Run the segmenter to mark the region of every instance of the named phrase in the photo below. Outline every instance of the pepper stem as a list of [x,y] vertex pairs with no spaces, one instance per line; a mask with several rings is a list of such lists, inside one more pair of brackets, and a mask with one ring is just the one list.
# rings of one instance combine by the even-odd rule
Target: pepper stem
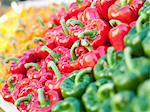
[[147,19],[147,15],[143,13],[138,19],[136,23],[136,26],[137,32],[141,32],[143,30],[142,23],[145,22],[143,21]]
[[43,20],[39,15],[38,17],[36,17],[37,22],[43,27],[41,28],[46,28],[46,27]]
[[58,58],[60,58],[60,55],[55,53],[55,52],[46,46],[43,46],[41,49],[41,50],[49,53],[53,58],[56,63],[58,63]]
[[95,7],[95,5],[97,1],[98,0],[94,0],[91,4],[91,7]]
[[115,51],[113,47],[109,47],[108,50],[106,57],[107,57],[107,61],[110,67],[113,66],[114,62],[115,64],[115,58],[114,60],[115,56],[114,58],[115,54]]
[[8,57],[10,58],[5,58],[4,61],[5,63],[9,63],[11,61],[15,61],[16,64],[20,63],[19,62],[19,58],[15,57]]
[[32,98],[32,94],[28,94],[28,95],[20,98],[15,101],[15,105],[18,107],[19,107],[21,102],[25,101],[30,102]]
[[41,67],[40,68],[39,64],[31,62],[32,63],[27,63],[23,66],[27,69],[31,67],[34,67],[39,71]]
[[57,78],[58,81],[62,76],[62,75],[56,65],[53,61],[50,61],[48,64],[48,68],[51,68],[54,72]]
[[44,89],[43,88],[39,88],[38,91],[38,98],[40,103],[40,107],[43,108],[44,108],[50,105],[50,101],[45,99],[44,93]]
[[67,4],[64,2],[62,4],[64,7],[66,12],[69,12],[69,8]]
[[69,35],[69,31],[66,24],[64,19],[62,19],[61,18],[60,23],[62,26],[64,32],[67,37]]
[[43,42],[41,43],[46,44],[46,40],[44,38],[38,37],[33,39],[34,43]]
[[9,77],[7,83],[9,87],[9,91],[12,92],[14,87],[17,85],[15,84],[13,84],[12,81],[14,80],[13,77]]
[[131,48],[130,47],[126,47],[124,51],[125,61],[128,68],[128,69],[133,70],[134,68],[132,61],[131,54]]
[[93,50],[93,47],[92,47],[87,39],[83,39],[81,42],[81,45],[85,47],[86,47],[89,52]]
[[78,58],[75,53],[75,49],[80,46],[80,40],[77,40],[72,46],[70,51],[71,55],[71,59],[74,61]]
[[5,59],[5,56],[4,55],[0,55],[1,60],[2,59]]
[[73,26],[78,25],[82,28],[86,27],[85,26],[80,20],[76,20],[70,19],[66,22],[67,27],[68,26],[71,24]]
[[94,40],[98,34],[98,30],[85,30],[85,31],[79,34],[78,37],[81,38],[85,38],[83,37],[88,36],[89,38],[87,39],[92,40]]
[[82,76],[86,74],[92,73],[92,69],[93,68],[90,67],[86,68],[78,72],[75,78],[75,84],[78,84],[80,81]]
[[4,79],[0,78],[0,83],[4,83],[6,81]]
[[122,22],[121,21],[112,19],[112,20],[109,21],[110,25],[113,27],[114,27],[121,24]]
[[121,0],[121,7],[123,7],[127,5],[127,0]]

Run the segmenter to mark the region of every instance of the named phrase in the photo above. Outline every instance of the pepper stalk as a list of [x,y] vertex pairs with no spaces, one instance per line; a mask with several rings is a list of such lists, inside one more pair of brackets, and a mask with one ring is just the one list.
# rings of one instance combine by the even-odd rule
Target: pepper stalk
[[46,100],[44,94],[44,89],[43,88],[39,88],[38,91],[38,99],[40,103],[40,108],[44,108],[50,105],[50,100]]

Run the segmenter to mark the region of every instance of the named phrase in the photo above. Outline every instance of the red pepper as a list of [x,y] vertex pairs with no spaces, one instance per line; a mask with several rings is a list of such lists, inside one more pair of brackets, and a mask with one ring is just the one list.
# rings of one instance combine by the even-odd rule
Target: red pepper
[[60,37],[60,35],[55,37],[57,38],[55,39],[57,47],[58,46],[63,46],[69,48],[73,45],[72,44],[78,39],[75,37],[73,37],[69,35],[69,31],[67,27],[64,19],[63,18],[60,22],[62,26],[63,30],[65,34],[66,35],[61,35]]
[[[25,68],[28,69],[27,73],[27,77],[30,79],[36,79],[40,81],[40,83],[42,83],[44,85],[47,79],[48,80],[53,78],[53,77],[52,73],[47,70],[47,66],[44,60],[44,64],[41,64],[41,61],[40,64],[34,63],[27,63],[25,64]],[[29,68],[30,67],[32,68]]]
[[80,56],[87,53],[88,51],[85,47],[81,46],[79,48],[78,46],[75,50],[75,52],[76,56]]
[[98,13],[96,6],[95,8],[96,0],[94,0],[91,4],[91,6],[85,9],[82,15],[81,13],[81,16],[83,17],[80,17],[83,22],[85,22],[92,19],[100,19],[101,18],[99,14]]
[[38,80],[34,79],[31,80],[27,78],[25,78],[23,79],[17,83],[12,93],[11,94],[14,101],[16,101],[18,98],[28,95],[29,93],[33,95],[33,97],[36,93],[38,88],[42,87],[42,85]]
[[55,24],[56,25],[60,25],[60,19],[67,14],[65,10],[65,8],[61,8],[57,13],[50,16],[50,22]]
[[97,0],[96,3],[96,7],[98,12],[100,16],[101,17],[102,17],[106,20],[108,20],[108,8],[117,0]]
[[48,38],[44,37],[46,38],[36,37],[38,38],[34,38],[34,42],[37,43],[41,42],[42,44],[47,46],[52,49],[56,47],[55,43],[55,39],[53,38]]
[[110,26],[110,25],[103,20],[101,19],[95,19],[88,21],[90,23],[86,25],[86,30],[78,35],[78,37],[82,39],[83,38],[88,38],[89,41],[93,48],[96,48],[101,45],[107,45],[109,43],[108,34],[109,31],[111,27]]
[[54,90],[48,91],[46,92],[43,88],[39,88],[38,91],[38,95],[36,100],[31,103],[30,107],[29,112],[51,112],[52,107],[60,100],[59,94],[55,91]]
[[95,67],[94,66],[97,62],[99,59],[99,58],[103,57],[106,53],[107,51],[107,47],[105,46],[99,46],[96,50],[92,50],[89,52],[85,54],[80,56],[77,60],[78,63],[81,68],[91,67]]
[[124,39],[125,35],[129,32],[130,28],[130,26],[129,25],[125,23],[121,23],[120,21],[116,20],[110,20],[110,24],[113,25],[111,26],[118,25],[116,26],[110,30],[109,35],[109,39],[113,47],[114,47],[116,51],[119,51],[124,50],[125,46],[124,43]]
[[74,16],[76,16],[81,12],[83,12],[86,8],[90,6],[91,2],[87,0],[88,1],[83,1],[82,3],[78,4],[75,5],[75,3],[71,4],[69,10],[69,11],[64,17],[65,20],[67,20]]
[[6,58],[6,60],[4,61],[8,62],[12,60],[16,62],[11,63],[10,68],[10,72],[14,74],[17,73],[25,74],[26,72],[26,68],[25,70],[24,64],[31,62],[35,62],[39,61],[39,59],[36,54],[34,49],[33,49],[29,50],[29,51],[25,53],[21,56],[18,58],[14,57],[10,58]]
[[77,38],[79,33],[81,33],[83,30],[84,32],[85,26],[80,20],[72,19],[70,19],[67,21],[66,22],[67,27],[68,25],[69,35],[75,38]]
[[19,81],[21,81],[24,77],[24,75],[22,74],[12,74],[8,79],[8,81],[3,84],[5,85],[3,85],[1,94],[5,100],[10,102],[14,102],[13,98],[12,98],[11,94],[13,91],[13,90],[18,82]]
[[138,17],[138,10],[140,9],[144,2],[143,0],[117,0],[114,4],[109,7],[108,11],[108,15],[109,19],[115,19],[120,20],[120,21],[125,23],[129,23],[136,20]]
[[64,74],[62,75],[56,65],[53,61],[50,61],[48,64],[48,68],[51,68],[54,72],[54,76],[53,80],[48,80],[45,84],[46,90],[54,90],[58,92],[60,94],[61,94],[60,90],[60,86],[62,82],[66,77],[67,74]]

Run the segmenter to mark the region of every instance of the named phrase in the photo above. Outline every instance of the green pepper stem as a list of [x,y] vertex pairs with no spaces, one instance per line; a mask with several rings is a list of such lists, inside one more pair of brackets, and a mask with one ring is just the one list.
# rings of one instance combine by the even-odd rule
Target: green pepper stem
[[57,26],[53,23],[48,23],[48,28],[52,28]]
[[115,56],[115,51],[113,47],[109,47],[108,50],[106,57],[107,57],[107,61],[110,67],[113,66],[114,62],[115,62],[114,57],[115,59],[114,54]]
[[93,48],[87,39],[83,39],[81,42],[81,45],[85,47],[86,47],[89,52],[93,50]]
[[27,63],[23,66],[27,69],[31,67],[34,67],[39,71],[41,67],[40,68],[39,64],[31,62],[32,63]]
[[95,5],[97,1],[98,0],[94,0],[91,4],[91,7],[95,7]]
[[82,0],[76,0],[76,3],[79,5],[84,1]]
[[62,76],[62,75],[56,65],[53,61],[50,61],[48,64],[48,68],[51,68],[54,72],[57,78],[58,81]]
[[38,17],[36,17],[37,22],[43,27],[41,28],[45,28],[46,27],[43,20],[39,15]]
[[121,7],[123,7],[127,5],[127,0],[121,0]]
[[142,14],[138,19],[136,23],[136,26],[137,32],[141,32],[143,29],[142,25],[143,21],[147,19],[147,15],[143,13]]
[[70,51],[71,55],[71,59],[74,61],[78,58],[75,53],[75,49],[80,46],[80,40],[77,40],[72,46]]
[[66,24],[64,19],[62,19],[61,18],[60,23],[62,26],[64,32],[67,37],[69,35],[69,31]]
[[60,55],[55,53],[55,52],[46,46],[43,46],[41,49],[41,50],[49,53],[53,58],[56,63],[58,63],[58,58],[60,58]]
[[11,61],[15,61],[16,64],[20,63],[19,62],[19,58],[15,57],[8,57],[10,58],[5,58],[4,61],[5,63],[9,63]]
[[5,59],[5,56],[4,55],[0,55],[1,60],[2,59]]
[[6,81],[4,79],[0,78],[0,83],[4,83]]
[[9,87],[9,91],[12,92],[14,87],[17,85],[12,83],[13,79],[13,77],[9,77],[7,83]]
[[50,101],[45,99],[44,93],[44,89],[43,88],[39,88],[38,91],[38,99],[40,103],[40,107],[43,108],[44,108],[50,105]]
[[28,95],[20,98],[15,101],[15,106],[19,107],[21,102],[25,101],[30,102],[32,98],[32,94],[28,94]]
[[126,47],[124,51],[125,61],[128,68],[128,69],[133,70],[134,68],[132,61],[131,54],[132,51],[130,47]]
[[67,4],[63,2],[62,4],[64,7],[66,12],[69,12],[69,8]]
[[93,68],[89,67],[87,68],[86,68],[82,70],[80,70],[77,74],[75,78],[75,84],[78,84],[80,81],[82,76],[84,76],[86,74],[92,73],[92,69]]
[[38,37],[33,39],[34,43],[43,42],[41,43],[46,44],[46,40],[44,38]]
[[88,36],[89,38],[87,39],[91,40],[94,40],[95,38],[98,34],[98,30],[85,30],[85,31],[79,34],[78,37],[81,38],[85,38],[83,37]]
[[68,26],[71,24],[73,26],[78,25],[82,28],[86,27],[85,26],[80,20],[76,20],[70,19],[66,22],[67,27]]
[[112,20],[109,21],[110,25],[113,27],[114,27],[121,24],[122,22],[121,21],[112,19]]

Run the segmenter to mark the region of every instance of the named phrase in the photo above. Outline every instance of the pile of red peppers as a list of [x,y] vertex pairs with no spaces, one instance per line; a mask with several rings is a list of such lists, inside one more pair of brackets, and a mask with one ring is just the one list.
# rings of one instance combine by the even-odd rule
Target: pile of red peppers
[[[135,26],[139,15],[138,14],[139,9],[143,6],[145,0],[75,0],[77,1],[72,3],[64,8],[63,8],[55,14],[50,16],[50,20],[51,24],[49,28],[46,29],[44,37],[40,37],[36,38],[33,42],[38,43],[36,47],[25,52],[21,55],[17,57],[10,57],[5,59],[5,62],[10,62],[10,72],[11,76],[8,80],[4,82],[1,94],[5,100],[12,103],[17,106],[18,110],[21,112],[51,112],[54,105],[64,99],[62,95],[62,91],[60,89],[62,83],[67,77],[71,77],[73,73],[78,72],[84,70],[88,68],[93,69],[98,60],[104,56],[107,52],[107,47],[113,46],[116,52],[122,51],[125,47],[124,43],[124,39],[125,35],[129,32],[131,28]],[[90,73],[91,77],[93,77],[92,74],[94,73]],[[80,112],[78,111],[71,111],[74,112]]]

